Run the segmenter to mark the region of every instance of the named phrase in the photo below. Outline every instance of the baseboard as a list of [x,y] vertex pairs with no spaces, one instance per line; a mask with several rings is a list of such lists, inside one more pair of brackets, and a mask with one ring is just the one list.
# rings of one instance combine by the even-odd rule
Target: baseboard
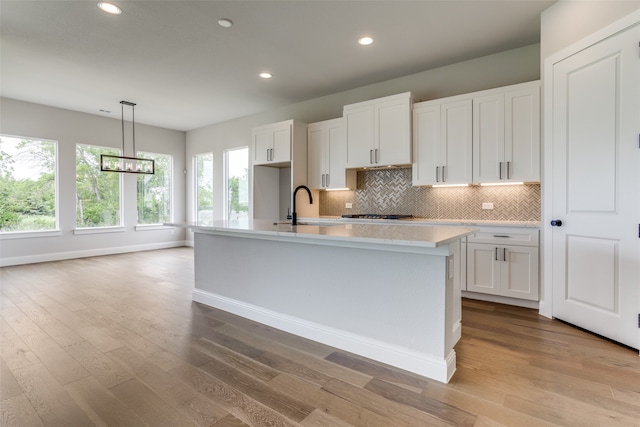
[[55,261],[89,257],[144,251],[186,246],[186,241],[174,241],[149,244],[126,246],[74,251],[62,252],[16,257],[8,257],[0,258],[0,267]]
[[515,298],[506,297],[497,295],[477,293],[477,292],[462,291],[462,298],[465,298],[478,300],[499,303],[509,305],[518,306],[526,308],[539,309],[539,305],[538,301],[527,300]]
[[441,359],[435,356],[417,353],[410,350],[348,332],[283,314],[198,289],[193,289],[193,301],[201,303],[302,337],[350,352],[443,382],[447,383],[455,371],[456,363],[456,355],[453,349],[446,358]]

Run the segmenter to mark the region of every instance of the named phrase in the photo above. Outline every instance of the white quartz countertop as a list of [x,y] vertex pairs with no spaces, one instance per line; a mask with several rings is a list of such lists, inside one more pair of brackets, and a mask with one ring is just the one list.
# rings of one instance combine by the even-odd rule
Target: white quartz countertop
[[363,223],[328,221],[313,219],[301,219],[296,226],[283,222],[259,220],[215,221],[209,224],[187,223],[180,224],[172,223],[164,224],[172,226],[190,228],[195,232],[234,235],[249,237],[269,236],[273,237],[309,239],[331,240],[338,242],[362,243],[433,248],[439,247],[478,231],[475,227],[440,225],[426,225],[416,222],[406,222],[402,224],[380,223]]

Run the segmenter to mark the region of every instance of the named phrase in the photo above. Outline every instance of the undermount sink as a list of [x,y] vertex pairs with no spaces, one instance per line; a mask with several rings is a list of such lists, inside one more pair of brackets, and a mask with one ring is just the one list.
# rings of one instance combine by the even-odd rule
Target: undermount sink
[[[298,226],[335,226],[340,224],[333,222],[322,222],[302,221],[298,221]],[[273,225],[276,226],[287,225],[291,225],[291,222],[287,221],[286,222],[282,221],[280,222],[274,222]]]

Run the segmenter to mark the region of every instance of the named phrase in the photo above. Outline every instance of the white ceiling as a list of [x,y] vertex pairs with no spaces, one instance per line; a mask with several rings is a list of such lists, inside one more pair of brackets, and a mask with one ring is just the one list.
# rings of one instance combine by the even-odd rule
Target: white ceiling
[[[539,42],[540,36],[540,13],[554,2],[545,0],[491,0],[335,1],[201,1],[117,0],[124,12],[118,16],[108,15],[97,8],[94,0],[66,1],[0,0],[0,26],[1,96],[120,119],[120,99],[136,103],[136,122],[180,130],[187,130],[415,73],[437,67]],[[376,38],[373,46],[361,47],[356,42],[364,34]],[[230,18],[235,24],[227,30],[216,24],[219,18]],[[261,80],[257,74],[266,69],[275,75],[270,81]]]

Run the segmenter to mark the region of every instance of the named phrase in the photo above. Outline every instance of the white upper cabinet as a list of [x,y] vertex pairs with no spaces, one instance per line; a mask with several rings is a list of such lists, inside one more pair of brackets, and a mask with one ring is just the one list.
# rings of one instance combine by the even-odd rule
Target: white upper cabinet
[[415,104],[413,108],[413,150],[414,162],[412,166],[413,180],[413,185],[441,185],[466,184],[472,181],[472,103],[471,98],[466,99],[459,97],[443,100],[429,101]]
[[352,170],[346,171],[347,149],[343,129],[343,119],[339,118],[310,124],[308,128],[308,180],[310,188],[315,189],[355,188],[356,182],[356,172]]
[[406,165],[411,164],[411,94],[407,92],[400,94],[345,106],[343,111],[344,117],[345,134],[347,145],[347,168],[355,168],[378,167],[393,165]]
[[290,120],[258,127],[253,129],[253,142],[252,146],[253,152],[252,160],[254,165],[265,164],[274,164],[291,162],[292,122]]
[[473,97],[473,183],[528,182],[540,182],[540,85],[537,81],[483,92]]

